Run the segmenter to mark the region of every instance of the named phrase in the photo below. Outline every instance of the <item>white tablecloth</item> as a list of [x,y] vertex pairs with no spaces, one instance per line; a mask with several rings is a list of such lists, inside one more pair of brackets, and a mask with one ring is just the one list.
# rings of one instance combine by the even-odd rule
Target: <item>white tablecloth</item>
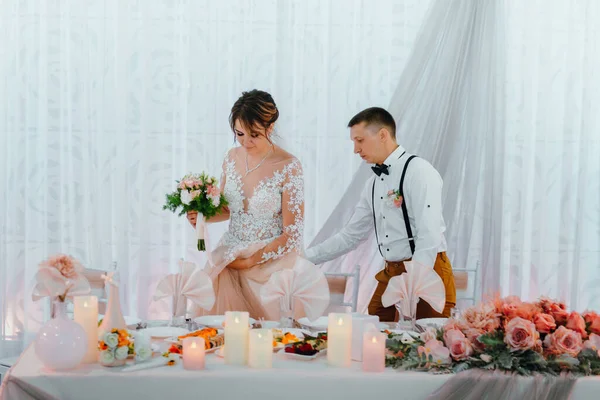
[[[294,400],[323,399],[365,400],[370,398],[425,399],[445,382],[452,375],[435,375],[418,372],[403,372],[387,368],[383,373],[362,373],[359,363],[354,363],[350,369],[340,369],[327,366],[325,356],[311,361],[288,360],[281,355],[275,355],[272,370],[260,370],[224,365],[223,360],[213,354],[207,355],[206,371],[186,371],[180,365],[126,373],[119,372],[120,368],[107,368],[96,365],[83,365],[74,371],[58,373],[44,370],[31,347],[25,352],[4,381],[0,400],[16,400],[54,398],[64,400],[95,400],[118,399],[171,400],[213,396],[218,399],[269,399],[273,398]],[[600,393],[600,377],[578,379],[573,392],[572,399],[593,399]]]

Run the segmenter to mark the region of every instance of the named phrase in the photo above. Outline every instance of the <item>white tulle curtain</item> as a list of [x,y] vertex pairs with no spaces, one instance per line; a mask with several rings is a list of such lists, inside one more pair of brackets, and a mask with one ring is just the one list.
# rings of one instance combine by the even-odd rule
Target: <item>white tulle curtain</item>
[[[517,295],[530,300],[542,295],[562,299],[573,309],[600,308],[600,137],[600,89],[600,27],[600,4],[594,0],[556,1],[533,1],[433,1],[388,107],[398,122],[398,140],[409,151],[430,160],[444,178],[444,207],[449,251],[454,267],[478,270],[478,274],[471,273],[467,296]],[[367,267],[361,274],[359,308],[365,309],[375,285],[373,275],[383,265],[372,239],[344,258],[327,263],[323,268],[350,271],[356,263]],[[336,210],[314,240],[320,242],[334,233],[350,218],[362,187],[370,172],[365,166],[358,171]]]
[[600,3],[594,0],[561,1],[562,0],[511,1],[507,11],[506,133],[504,139],[505,155],[494,168],[503,170],[503,180],[496,183],[499,211],[497,215],[498,235],[492,239],[497,254],[484,275],[484,289],[493,289],[527,298],[548,295],[563,299],[575,310],[600,309],[600,172],[600,24]]
[[227,1],[172,1],[142,0],[38,1],[6,0],[0,3],[0,184],[2,188],[0,218],[2,225],[0,248],[0,316],[2,335],[12,336],[35,331],[44,316],[41,307],[30,300],[31,283],[39,260],[59,251],[77,256],[89,268],[108,269],[113,260],[117,261],[122,283],[122,296],[125,314],[142,317],[156,317],[159,311],[149,301],[158,278],[176,267],[177,258],[193,253],[192,231],[184,220],[161,210],[165,192],[172,189],[175,180],[188,171],[207,170],[219,174],[222,157],[234,141],[227,122],[230,107],[243,90],[258,88],[271,91],[282,113],[277,129],[303,163],[306,177],[306,238],[310,241],[332,210],[351,179],[359,160],[352,156],[346,123],[357,111],[372,105],[387,105],[429,2],[418,0],[381,0],[375,4],[367,0]]

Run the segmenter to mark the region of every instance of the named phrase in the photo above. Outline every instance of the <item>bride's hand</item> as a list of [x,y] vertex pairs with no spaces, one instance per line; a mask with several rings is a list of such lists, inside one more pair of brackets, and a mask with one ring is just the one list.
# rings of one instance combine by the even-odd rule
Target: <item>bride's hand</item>
[[198,212],[196,211],[188,211],[187,214],[187,218],[193,228],[196,228],[196,224],[198,215]]
[[250,268],[256,264],[256,261],[255,263],[252,256],[248,258],[241,258],[239,257],[226,266],[229,268],[240,270]]

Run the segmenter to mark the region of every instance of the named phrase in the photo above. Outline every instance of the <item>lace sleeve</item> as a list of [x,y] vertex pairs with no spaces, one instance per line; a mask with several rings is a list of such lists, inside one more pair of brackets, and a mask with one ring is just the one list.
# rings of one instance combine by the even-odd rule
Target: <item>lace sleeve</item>
[[299,161],[296,159],[285,167],[285,179],[282,188],[282,207],[283,233],[262,249],[261,263],[282,257],[288,253],[293,251],[300,252],[303,248],[304,216],[304,183],[302,167]]

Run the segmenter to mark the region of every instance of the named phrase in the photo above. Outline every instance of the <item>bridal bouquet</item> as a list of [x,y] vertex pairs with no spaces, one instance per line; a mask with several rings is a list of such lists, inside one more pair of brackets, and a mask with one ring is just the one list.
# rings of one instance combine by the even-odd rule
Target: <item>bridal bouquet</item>
[[180,209],[179,214],[180,216],[190,211],[198,211],[199,217],[195,227],[198,234],[198,250],[202,251],[206,250],[204,227],[204,219],[214,216],[227,206],[227,202],[224,196],[219,189],[217,179],[204,173],[199,174],[186,174],[180,181],[176,181],[178,185],[176,191],[166,195],[166,202],[162,209],[176,212]]
[[556,376],[565,370],[578,375],[600,375],[600,315],[589,311],[584,313],[568,312],[564,304],[544,298],[535,303],[524,302],[515,296],[480,304],[465,310],[461,318],[448,320],[442,328],[436,330],[431,328],[417,336],[388,334],[386,364],[395,368],[424,370],[436,372],[458,372],[473,368],[508,371],[522,375],[530,375],[537,372]]

